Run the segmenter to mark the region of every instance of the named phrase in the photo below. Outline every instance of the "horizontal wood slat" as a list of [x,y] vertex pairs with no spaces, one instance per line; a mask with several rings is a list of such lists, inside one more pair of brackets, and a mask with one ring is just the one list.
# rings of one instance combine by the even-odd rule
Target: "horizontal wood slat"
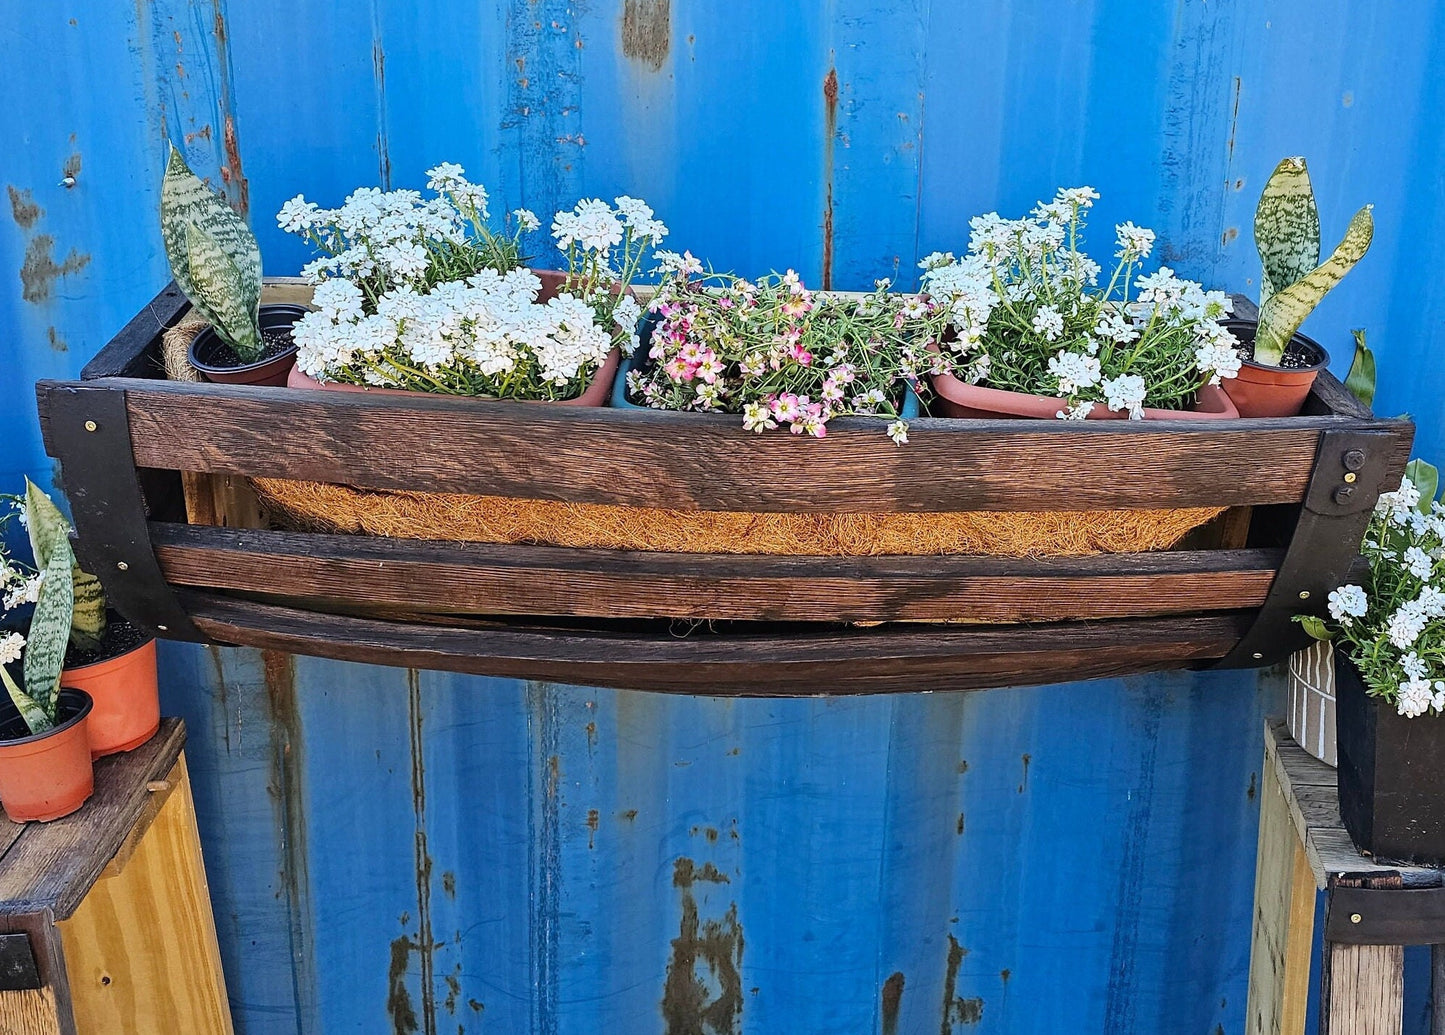
[[873,420],[839,419],[824,439],[744,432],[735,416],[554,406],[426,396],[406,398],[108,378],[84,383],[43,382],[40,387],[42,422],[85,422],[88,393],[124,390],[137,466],[340,483],[385,490],[418,490],[683,509],[824,512],[1024,511],[1257,505],[1302,500],[1323,428],[1389,425],[1332,416],[1207,422],[1060,422],[917,420],[906,447],[894,446]]
[[973,689],[1100,677],[1171,668],[1222,656],[1240,638],[1251,617],[1247,611],[1202,616],[1052,624],[1035,626],[948,628],[899,626],[813,634],[679,636],[664,627],[652,633],[513,628],[456,628],[322,614],[182,590],[178,594],[199,628],[216,642],[280,650],[356,662],[610,687],[710,695],[772,696]]
[[166,580],[181,585],[346,602],[351,608],[368,606],[438,613],[506,614],[632,618],[670,617],[778,621],[913,621],[964,619],[989,623],[1130,617],[1256,607],[1263,601],[1284,551],[1272,549],[1221,550],[1045,559],[943,556],[845,558],[653,553],[393,539],[154,524],[150,532]]

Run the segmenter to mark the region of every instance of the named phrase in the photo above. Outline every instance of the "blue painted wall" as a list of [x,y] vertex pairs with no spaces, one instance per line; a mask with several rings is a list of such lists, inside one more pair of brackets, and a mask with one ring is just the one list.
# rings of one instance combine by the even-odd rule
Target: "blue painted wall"
[[[191,764],[235,1017],[241,1032],[933,1032],[1242,1031],[1263,717],[1279,706],[1278,679],[1251,674],[1175,675],[963,694],[779,701],[692,699],[421,673],[170,644],[163,654],[166,707],[191,722]],[[1367,326],[1382,362],[1381,411],[1414,413],[1426,454],[1441,446],[1442,191],[1442,15],[1428,0],[1371,6],[1335,0],[1129,2],[637,0],[138,1],[134,3],[10,3],[0,24],[0,165],[12,217],[0,220],[1,480],[49,479],[28,389],[35,377],[70,376],[167,279],[154,222],[164,140],[171,139],[253,216],[270,274],[294,274],[304,257],[270,215],[297,191],[329,204],[358,184],[418,185],[431,163],[459,160],[507,205],[548,212],[580,195],[643,195],[693,252],[753,274],[792,265],[814,282],[852,289],[896,272],[907,282],[921,253],[962,246],[969,215],[995,208],[1016,215],[1058,185],[1095,185],[1101,251],[1116,219],[1155,226],[1166,262],[1215,286],[1254,290],[1250,213],[1265,174],[1283,154],[1308,154],[1330,236],[1367,200],[1377,203],[1374,251],[1305,328],[1346,359],[1351,326]],[[1424,999],[1412,981],[1410,1029],[1423,1031]]]

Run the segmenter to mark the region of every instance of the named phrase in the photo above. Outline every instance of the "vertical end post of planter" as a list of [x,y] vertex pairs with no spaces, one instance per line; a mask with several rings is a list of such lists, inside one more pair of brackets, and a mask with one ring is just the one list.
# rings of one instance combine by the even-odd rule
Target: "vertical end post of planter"
[[1211,668],[1249,668],[1273,665],[1308,644],[1308,637],[1293,619],[1298,614],[1323,614],[1329,592],[1341,585],[1349,576],[1358,555],[1360,543],[1379,493],[1393,487],[1401,476],[1413,436],[1413,426],[1407,421],[1371,421],[1321,432],[1312,474],[1286,553],[1265,600],[1251,626],[1234,649]]
[[205,639],[181,606],[161,571],[150,540],[147,503],[135,464],[124,389],[103,383],[43,382],[37,386],[46,451],[61,464],[61,484],[71,508],[78,563],[101,580],[109,603],[133,624],[158,637],[201,642]]

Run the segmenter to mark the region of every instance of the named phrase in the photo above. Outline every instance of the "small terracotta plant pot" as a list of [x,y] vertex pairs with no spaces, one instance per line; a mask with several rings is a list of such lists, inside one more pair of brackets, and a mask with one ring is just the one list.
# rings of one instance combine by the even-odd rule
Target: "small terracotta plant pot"
[[[599,407],[607,405],[622,357],[619,349],[613,347],[580,396],[564,400],[536,400],[551,405],[562,405]],[[374,387],[336,382],[322,382],[308,375],[293,365],[283,382],[291,388],[414,397],[439,394],[406,389]],[[542,281],[537,300],[543,303],[559,295],[568,275],[563,272],[552,270],[531,270]],[[494,398],[486,396],[476,396],[470,398]]]
[[62,685],[87,692],[95,704],[89,718],[89,742],[93,758],[134,749],[149,740],[159,730],[160,716],[155,639],[148,640],[111,658],[63,670]]
[[0,804],[12,822],[47,821],[57,819],[78,810],[93,793],[93,773],[88,734],[88,720],[92,710],[92,699],[83,691],[66,688],[60,691],[56,727],[39,734],[31,734],[23,719],[17,713],[0,723]]
[[[931,408],[941,416],[973,419],[1006,418],[1057,419],[1057,414],[1067,407],[1064,399],[971,385],[950,373],[929,375],[937,398]],[[1199,389],[1194,406],[1187,410],[1174,410],[1146,407],[1143,412],[1146,420],[1198,420],[1229,419],[1241,416],[1229,398],[1218,386],[1205,385]],[[1127,419],[1127,411],[1110,411],[1097,402],[1086,419]],[[929,350],[937,352],[937,345],[932,345]]]
[[[281,386],[287,384],[287,375],[295,363],[296,346],[292,342],[278,353],[251,364],[235,364],[233,351],[219,339],[212,327],[206,327],[191,341],[188,353],[189,362],[209,382],[261,386]],[[263,338],[269,330],[273,335],[284,333],[289,343],[290,328],[308,311],[304,306],[288,304],[263,305],[258,316]]]
[[[1245,359],[1237,377],[1223,382],[1225,389],[1242,417],[1275,417],[1299,415],[1318,373],[1329,365],[1329,353],[1316,342],[1297,333],[1291,340],[1291,347],[1297,347],[1309,353],[1313,361],[1305,366],[1283,368],[1264,365]],[[1252,348],[1258,323],[1250,321],[1224,321],[1223,326]]]

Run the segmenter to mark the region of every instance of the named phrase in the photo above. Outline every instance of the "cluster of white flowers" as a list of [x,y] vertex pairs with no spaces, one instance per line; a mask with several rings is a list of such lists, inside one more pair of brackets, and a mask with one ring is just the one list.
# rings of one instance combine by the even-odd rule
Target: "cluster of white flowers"
[[1155,234],[1128,221],[1115,227],[1118,263],[1105,287],[1098,287],[1101,268],[1078,249],[1085,213],[1099,196],[1091,187],[1061,188],[1050,202],[1040,202],[1028,217],[1012,220],[990,213],[971,219],[968,254],[960,258],[949,252],[934,252],[922,261],[924,291],[950,314],[950,333],[944,342],[955,376],[1007,390],[1063,397],[1062,418],[1086,416],[1096,403],[1140,420],[1147,397],[1151,405],[1175,409],[1188,404],[1201,386],[1236,376],[1240,366],[1236,340],[1218,321],[1229,315],[1231,304],[1226,294],[1177,277],[1168,267],[1135,277],[1136,266],[1154,250]]
[[502,274],[487,269],[462,281],[445,282],[426,295],[405,287],[383,294],[373,314],[364,314],[362,291],[349,281],[330,281],[319,286],[313,300],[318,309],[297,322],[292,335],[298,346],[297,364],[304,372],[319,379],[334,379],[339,368],[348,368],[368,385],[410,387],[416,370],[445,381],[447,375],[469,370],[493,380],[525,363],[535,363],[539,379],[551,385],[566,385],[604,361],[613,344],[613,332],[598,324],[594,310],[586,301],[565,293],[540,303],[541,280],[528,269],[518,268]]
[[[1423,496],[1418,485],[1407,475],[1397,491],[1381,494],[1361,548],[1370,563],[1369,586],[1345,585],[1328,594],[1327,608],[1333,630],[1305,620],[1312,634],[1334,637],[1358,668],[1371,693],[1393,702],[1401,715],[1412,717],[1432,712],[1445,714],[1445,591],[1440,588],[1445,579],[1445,505]],[[1412,467],[1422,479],[1430,469],[1418,461]]]
[[524,208],[510,212],[511,233],[497,233],[488,226],[490,197],[484,187],[469,182],[461,165],[445,163],[428,170],[429,200],[416,190],[357,189],[338,209],[321,209],[300,195],[283,205],[277,221],[284,230],[304,235],[322,254],[302,271],[316,286],[313,311],[293,327],[300,370],[320,380],[445,393],[499,395],[509,398],[563,398],[558,389],[579,392],[614,346],[631,353],[642,308],[626,291],[647,250],[661,242],[668,230],[644,201],[621,195],[612,205],[590,198],[555,216],[551,231],[567,265],[562,285],[549,299],[540,300],[541,280],[521,265],[521,237],[540,228],[540,219]]
[[[450,249],[473,247],[483,251],[496,248],[497,239],[487,227],[489,196],[484,187],[468,182],[460,165],[444,163],[428,171],[428,188],[435,196],[424,199],[421,192],[408,189],[385,191],[378,188],[360,188],[349,195],[338,209],[323,209],[299,195],[284,204],[277,216],[279,228],[306,237],[322,254],[301,271],[313,284],[329,278],[345,278],[374,285],[372,294],[408,286],[420,291],[433,276],[438,259]],[[539,225],[535,215],[523,209],[512,214],[519,233]]]

